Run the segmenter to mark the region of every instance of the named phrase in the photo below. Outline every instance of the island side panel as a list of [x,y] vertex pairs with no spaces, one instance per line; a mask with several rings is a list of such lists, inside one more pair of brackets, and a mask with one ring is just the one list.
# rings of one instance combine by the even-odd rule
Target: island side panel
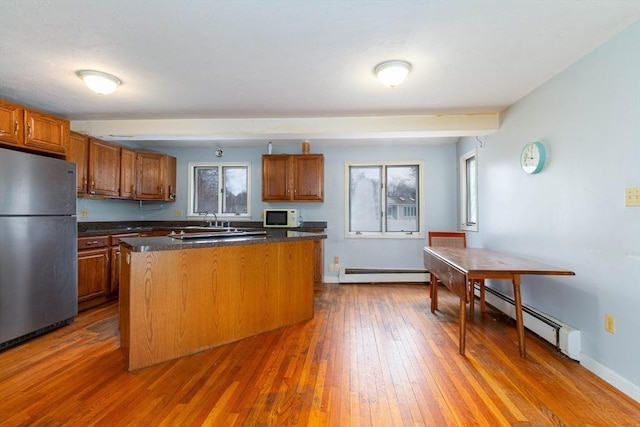
[[121,343],[130,371],[189,354],[313,317],[313,241],[298,242],[273,243],[153,252],[123,252],[123,267],[121,291],[129,293],[121,301]]
[[307,319],[312,318],[314,313],[314,241],[300,241],[280,244],[280,258],[284,260],[280,265],[280,290],[282,294],[280,299],[282,306],[279,311],[282,316],[280,322],[283,326]]

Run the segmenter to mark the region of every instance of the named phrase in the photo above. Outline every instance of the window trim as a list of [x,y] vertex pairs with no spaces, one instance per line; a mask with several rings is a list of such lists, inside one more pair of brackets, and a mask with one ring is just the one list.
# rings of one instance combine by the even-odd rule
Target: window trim
[[[222,219],[226,220],[228,219],[241,220],[251,219],[251,191],[252,193],[251,186],[251,162],[188,162],[188,195],[187,218],[202,218],[201,214],[193,212],[195,184],[194,181],[194,169],[198,167],[218,167],[220,170],[220,177],[223,177],[222,168],[227,167],[247,167],[247,213],[235,214],[228,214],[216,213],[219,221]],[[218,206],[223,206],[220,194]]]
[[[460,229],[463,231],[468,231],[477,232],[479,223],[478,190],[478,171],[479,167],[478,156],[478,151],[476,147],[468,152],[459,157],[459,183]],[[467,169],[467,161],[472,158],[475,158],[476,167],[475,168],[475,212],[476,222],[472,223],[468,221],[468,216],[469,208],[468,201],[469,191]]]
[[[395,161],[345,162],[344,185],[344,200],[345,204],[344,215],[345,226],[344,233],[345,238],[364,239],[372,238],[381,239],[424,239],[426,235],[425,228],[426,221],[425,174],[425,165],[423,160],[411,160],[407,161]],[[420,214],[418,218],[418,231],[411,232],[397,231],[367,232],[349,232],[350,206],[349,200],[350,194],[350,182],[349,167],[386,166],[413,166],[418,165],[418,207]],[[386,220],[387,208],[387,202],[386,197],[382,197],[382,203],[381,210]],[[385,174],[383,173],[383,179],[385,179]],[[386,187],[384,193],[386,196]]]

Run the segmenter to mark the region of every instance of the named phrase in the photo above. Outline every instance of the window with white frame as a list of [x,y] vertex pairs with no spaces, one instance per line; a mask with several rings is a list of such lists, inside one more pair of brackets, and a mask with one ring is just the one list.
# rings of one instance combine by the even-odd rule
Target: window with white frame
[[189,177],[188,183],[189,193],[189,201],[188,216],[211,214],[216,214],[218,218],[231,217],[250,217],[251,210],[250,205],[250,163],[229,163],[195,162],[188,165]]
[[346,213],[346,237],[387,237],[398,238],[403,237],[416,238],[424,236],[424,212],[423,171],[424,167],[421,161],[404,162],[345,163],[346,187],[345,197]]
[[477,149],[474,149],[461,156],[459,161],[460,185],[460,208],[461,230],[468,231],[478,231],[478,172]]

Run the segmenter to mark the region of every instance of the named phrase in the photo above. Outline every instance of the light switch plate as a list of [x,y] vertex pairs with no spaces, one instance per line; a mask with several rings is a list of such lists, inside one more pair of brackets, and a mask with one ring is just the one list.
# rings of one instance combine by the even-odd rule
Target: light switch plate
[[626,188],[625,191],[625,206],[628,207],[636,207],[640,206],[640,187],[636,187],[632,188]]

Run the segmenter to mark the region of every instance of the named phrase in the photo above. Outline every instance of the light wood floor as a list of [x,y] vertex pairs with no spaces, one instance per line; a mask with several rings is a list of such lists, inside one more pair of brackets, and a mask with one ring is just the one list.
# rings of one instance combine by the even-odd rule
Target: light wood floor
[[640,426],[640,405],[554,350],[550,345],[527,333],[528,359],[518,357],[517,335],[513,324],[496,313],[477,314],[468,329],[466,357],[458,355],[457,302],[445,288],[440,293],[440,311],[435,316],[429,312],[428,286],[407,284],[387,285],[330,285],[316,295],[316,314],[313,320],[132,373],[125,371],[117,335],[117,306],[113,304],[83,313],[70,325],[0,353],[0,426],[115,425],[168,426],[258,426],[281,425],[316,426],[454,426],[478,425],[495,426]]

